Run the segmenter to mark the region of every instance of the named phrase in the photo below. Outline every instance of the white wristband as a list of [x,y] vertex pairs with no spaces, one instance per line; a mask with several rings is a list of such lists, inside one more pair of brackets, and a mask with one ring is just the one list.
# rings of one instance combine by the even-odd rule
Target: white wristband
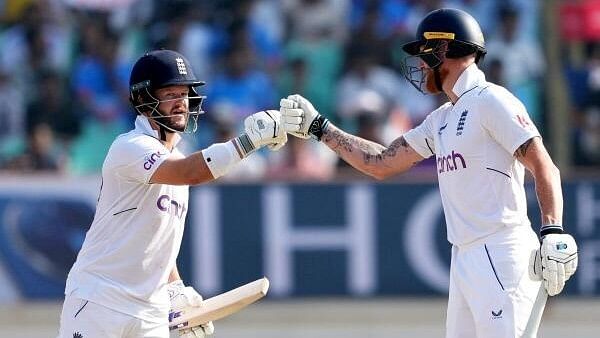
[[216,143],[201,151],[207,165],[215,179],[224,175],[236,164],[242,159],[232,141],[230,141],[223,143]]

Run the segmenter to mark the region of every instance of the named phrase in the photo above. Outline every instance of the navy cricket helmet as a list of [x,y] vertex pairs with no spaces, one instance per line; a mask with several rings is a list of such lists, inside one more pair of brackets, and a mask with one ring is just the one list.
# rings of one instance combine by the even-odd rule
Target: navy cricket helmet
[[[197,79],[189,62],[182,54],[171,50],[162,49],[148,52],[138,59],[134,65],[131,74],[129,84],[130,88],[130,100],[138,114],[148,113],[147,117],[152,119],[162,127],[172,132],[194,132],[197,128],[197,121],[198,115],[203,113],[201,105],[205,96],[199,96],[196,87],[204,85],[204,82]],[[161,101],[156,98],[155,93],[157,89],[175,85],[188,85],[189,113],[187,114],[185,127],[180,130],[168,125],[167,121],[168,117],[158,111],[158,105],[166,100]]]
[[[435,69],[440,66],[444,57],[452,59],[474,54],[476,64],[486,54],[485,41],[480,27],[476,20],[469,14],[459,9],[443,8],[432,11],[426,15],[417,28],[416,39],[403,45],[402,49],[409,55],[401,66],[402,73],[416,88],[422,91],[421,86],[424,80],[424,76],[414,57],[421,59],[431,68]],[[416,74],[422,78],[414,78]]]

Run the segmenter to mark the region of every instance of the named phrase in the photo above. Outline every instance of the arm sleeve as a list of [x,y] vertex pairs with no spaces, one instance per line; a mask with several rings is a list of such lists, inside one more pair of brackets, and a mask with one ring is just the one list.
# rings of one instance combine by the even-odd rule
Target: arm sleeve
[[526,141],[531,138],[536,136],[540,136],[539,132],[534,124],[531,120],[527,111],[523,104],[515,97],[507,91],[489,93],[485,101],[485,106],[480,109],[482,116],[481,120],[482,126],[491,136],[495,140],[507,151],[512,154]]
[[423,122],[414,128],[405,133],[403,136],[407,142],[418,154],[424,158],[428,158],[435,155],[435,147],[433,135],[433,115],[435,114],[435,110],[433,113],[429,114]]
[[150,179],[156,170],[170,155],[168,149],[157,140],[153,138],[145,136],[141,136],[133,139],[115,142],[106,161],[105,166],[106,169],[114,171],[114,174],[119,176],[127,180],[147,184],[149,183]]

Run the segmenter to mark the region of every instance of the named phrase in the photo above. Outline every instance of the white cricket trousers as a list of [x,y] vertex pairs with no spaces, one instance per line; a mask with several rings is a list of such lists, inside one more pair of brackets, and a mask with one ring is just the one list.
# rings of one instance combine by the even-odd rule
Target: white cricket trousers
[[147,338],[168,338],[170,333],[166,323],[161,324],[149,322],[138,318],[115,311],[101,305],[96,304],[86,300],[71,296],[67,296],[64,302],[60,320],[60,326],[58,338],[138,338],[142,337]]
[[541,282],[532,280],[529,275],[529,258],[532,251],[539,248],[539,240],[530,226],[519,226],[504,229],[496,233],[463,246],[452,246],[449,293],[446,326],[446,338],[520,338],[528,322]]

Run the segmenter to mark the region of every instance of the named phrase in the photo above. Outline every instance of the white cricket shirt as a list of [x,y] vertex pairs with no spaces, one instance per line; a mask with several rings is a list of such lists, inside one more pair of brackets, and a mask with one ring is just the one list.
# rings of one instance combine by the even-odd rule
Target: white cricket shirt
[[506,226],[529,226],[524,185],[524,167],[514,156],[516,149],[529,139],[539,135],[523,104],[504,88],[486,81],[483,73],[473,64],[462,73],[453,87],[453,91],[459,98],[455,104],[446,103],[434,111],[418,126],[404,134],[404,138],[413,149],[425,158],[435,155],[441,196],[446,220],[448,241],[456,245],[462,245],[496,232]]
[[138,116],[135,122],[135,129],[116,138],[109,150],[102,168],[102,185],[94,219],[75,263],[68,276],[65,293],[102,305],[109,308],[144,320],[162,323],[168,321],[169,298],[165,287],[179,251],[188,207],[188,187],[149,183],[150,178],[163,161],[170,156],[183,156],[175,147],[171,153],[158,139],[157,131],[153,130],[145,117]]

